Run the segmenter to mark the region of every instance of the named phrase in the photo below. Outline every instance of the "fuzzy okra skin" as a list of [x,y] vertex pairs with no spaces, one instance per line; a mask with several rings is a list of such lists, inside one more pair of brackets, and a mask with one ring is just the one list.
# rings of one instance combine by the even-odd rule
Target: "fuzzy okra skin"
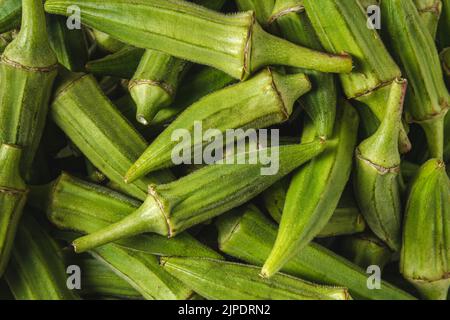
[[438,24],[441,13],[442,8],[442,4],[441,0],[413,0],[423,24],[427,29],[430,33],[433,39],[436,37],[437,27],[438,29]]
[[30,168],[44,128],[47,114],[49,100],[54,79],[57,73],[57,59],[50,46],[46,30],[46,23],[42,0],[23,0],[22,25],[21,30],[17,36],[6,48],[1,58],[0,71],[0,143],[5,143],[19,145],[24,149],[21,161],[21,171],[25,179]]
[[11,259],[5,274],[5,278],[16,300],[74,300],[79,299],[76,293],[67,287],[67,276],[61,250],[55,240],[51,238],[47,232],[35,219],[30,212],[26,212],[18,228],[17,233],[12,252]]
[[124,183],[123,178],[126,171],[148,146],[146,142],[103,93],[92,75],[70,73],[66,75],[56,92],[55,97],[51,105],[50,112],[53,119],[57,124],[92,163],[111,180],[115,183],[126,193],[141,200],[145,199],[147,192],[147,188],[150,183],[163,183],[172,179],[171,173],[164,171],[157,172],[153,175],[144,177],[131,184]]
[[28,189],[21,176],[19,165],[22,151],[20,147],[4,144],[0,146],[0,277],[1,277],[8,263],[18,224],[22,215],[22,211],[27,198]]
[[[125,177],[125,181],[130,182],[152,171],[174,166],[173,156],[175,149],[182,150],[190,150],[193,159],[195,152],[208,143],[207,141],[199,141],[193,136],[199,133],[203,136],[209,129],[224,134],[229,129],[265,128],[283,122],[288,119],[292,112],[295,100],[310,89],[310,82],[304,74],[284,75],[270,69],[265,69],[249,80],[236,84],[215,92],[194,103],[181,114],[156,138],[139,158],[129,169]],[[188,137],[178,137],[178,141],[173,141],[173,135],[182,128],[189,133]],[[200,123],[202,128],[197,128]],[[226,144],[223,140],[221,144]]]
[[[311,242],[296,255],[283,267],[282,271],[297,277],[322,284],[347,287],[352,297],[359,299],[394,300],[404,300],[415,299],[411,295],[383,281],[379,290],[372,290],[367,287],[367,273],[358,266],[315,243]],[[270,221],[254,206],[244,206],[222,216],[217,220],[216,224],[219,232],[218,239],[220,250],[229,255],[255,265],[262,265],[268,256],[276,238],[277,227]]]
[[425,132],[431,157],[442,159],[443,147],[443,132],[444,118],[450,106],[450,96],[445,85],[442,72],[438,53],[433,38],[422,22],[418,12],[412,1],[388,0],[381,0],[381,7],[382,19],[384,26],[382,30],[395,58],[403,68],[411,88],[408,92],[406,99],[405,109],[411,121],[419,123]]
[[128,79],[132,78],[134,73],[137,68],[145,50],[140,48],[136,48],[132,46],[127,46],[116,52],[106,56],[100,59],[92,60],[87,63],[85,67],[88,72],[96,75],[105,76],[111,76]]
[[[323,46],[327,51],[336,53],[345,51],[352,55],[355,61],[355,67],[350,74],[341,74],[340,78],[345,95],[350,99],[355,99],[367,105],[380,122],[383,119],[386,111],[386,101],[390,90],[390,86],[395,79],[401,76],[401,72],[387,50],[376,30],[367,28],[367,16],[359,1],[337,0],[303,0],[306,12]],[[399,139],[399,145],[403,154],[411,149],[411,144],[403,127]]]
[[[257,195],[299,166],[321,153],[326,147],[326,143],[322,141],[315,141],[307,144],[291,145],[263,148],[230,156],[224,160],[226,164],[218,163],[209,165],[171,183],[149,187],[149,196],[140,208],[122,220],[98,231],[74,241],[73,246],[77,252],[82,252],[91,248],[119,239],[146,232],[151,232],[171,237],[190,227],[208,220],[244,203]],[[261,170],[264,166],[261,161],[261,156],[269,154],[278,153],[278,171],[271,175],[262,175]],[[248,159],[258,159],[257,164],[250,164]]]
[[359,145],[356,151],[356,161],[354,179],[354,190],[357,201],[367,223],[373,232],[393,250],[398,251],[401,245],[401,206],[399,178],[400,166],[400,156],[397,141],[401,124],[401,118],[404,97],[406,90],[406,80],[398,79],[393,83],[387,106],[387,112],[385,118],[375,133]]
[[439,159],[429,159],[420,169],[412,183],[406,207],[403,235],[403,243],[400,260],[400,271],[406,279],[412,283],[426,299],[446,299],[450,283],[450,244],[450,181],[445,170],[445,164]]
[[0,33],[6,32],[11,30],[19,26],[21,18],[22,0],[0,0]]
[[[63,173],[58,179],[47,185],[32,187],[29,203],[47,214],[48,220],[59,229],[79,232],[84,234],[91,233],[119,221],[135,211],[142,203],[110,189],[79,179]],[[120,240],[114,243],[121,247],[134,251],[139,251],[157,255],[172,256],[200,256],[220,259],[221,256],[198,241],[187,233],[183,233],[172,239],[154,234],[146,234]]]
[[108,33],[114,37],[137,47],[158,50],[179,58],[201,64],[206,64],[221,70],[238,79],[244,79],[261,67],[274,64],[308,68],[326,72],[350,72],[352,68],[352,58],[346,54],[333,55],[316,51],[295,45],[289,42],[266,33],[255,20],[253,12],[245,12],[232,15],[225,15],[185,1],[168,0],[116,0],[105,2],[101,0],[50,0],[45,3],[46,12],[67,15],[67,6],[76,5],[81,9],[81,18],[84,24]]
[[[339,109],[340,113],[338,116],[335,131],[330,141],[330,146],[323,153],[301,168],[294,174],[287,192],[278,234],[274,246],[261,271],[262,277],[271,277],[278,271],[294,256],[315,237],[316,237],[329,221],[335,210],[349,178],[352,165],[352,153],[356,144],[359,120],[357,113],[348,102],[343,101]],[[302,142],[306,143],[314,139],[315,133],[314,127],[310,124],[304,130]]]
[[[293,69],[292,72],[304,72],[309,78],[312,84],[312,90],[307,94],[300,98],[300,103],[313,121],[317,131],[317,135],[325,139],[332,136],[336,113],[336,105],[337,101],[336,94],[336,87],[334,75],[305,69]],[[277,0],[270,19],[270,22],[277,25],[283,37],[292,42],[316,50],[323,51],[323,47],[320,43],[304,10],[303,1],[299,0]]]
[[[205,258],[192,258],[170,257],[161,259],[161,264],[163,268],[192,288],[198,293],[208,299],[213,300],[347,300],[351,299],[346,289],[339,287],[332,287],[314,284],[288,275],[280,274],[270,279],[264,279],[258,276],[258,267],[247,265]],[[234,280],[230,284],[230,279]]]

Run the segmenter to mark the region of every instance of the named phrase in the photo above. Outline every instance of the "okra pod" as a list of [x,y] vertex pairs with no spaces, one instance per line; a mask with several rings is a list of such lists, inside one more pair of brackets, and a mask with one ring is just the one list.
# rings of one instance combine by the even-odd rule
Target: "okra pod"
[[403,243],[400,260],[400,271],[406,279],[412,283],[426,299],[446,299],[450,283],[450,249],[449,245],[450,239],[450,181],[446,173],[444,163],[437,159],[432,159],[423,164],[412,183],[406,207],[403,236]]
[[22,151],[20,147],[4,144],[0,146],[0,277],[1,277],[8,263],[17,228],[27,196],[28,189],[21,176],[19,165]]
[[[151,232],[171,237],[192,226],[208,220],[248,201],[278,180],[302,164],[308,161],[323,151],[326,143],[321,140],[305,144],[265,148],[232,155],[224,160],[227,164],[218,163],[207,166],[171,183],[149,187],[149,195],[142,206],[122,220],[98,231],[74,241],[73,246],[77,252],[82,252],[91,248],[119,239],[145,232]],[[261,170],[264,166],[259,160],[257,164],[250,164],[248,159],[260,159],[263,154],[273,153],[278,152],[278,171],[272,175],[262,175]]]
[[143,139],[103,93],[92,75],[69,73],[64,79],[57,89],[54,100],[51,105],[51,116],[56,123],[91,162],[126,193],[141,200],[145,199],[147,192],[148,184],[166,182],[172,178],[169,172],[158,172],[151,176],[144,177],[131,184],[124,183],[123,178],[126,171],[145,149],[148,143]]
[[107,33],[94,29],[89,29],[89,34],[97,46],[103,51],[111,53],[114,53],[119,51],[127,45],[111,36]]
[[441,0],[442,4],[442,11],[441,16],[439,20],[437,35],[437,42],[439,46],[440,49],[447,48],[445,47],[450,47],[450,38],[448,35],[448,33],[450,29],[450,0]]
[[394,251],[399,251],[401,244],[401,204],[399,180],[400,162],[397,140],[400,131],[404,97],[406,90],[406,80],[398,79],[393,84],[387,105],[388,105],[385,118],[375,133],[359,145],[356,151],[356,161],[354,179],[354,190],[357,201],[367,223],[371,230]]
[[67,276],[61,250],[56,242],[49,235],[46,231],[34,218],[29,212],[26,212],[23,217],[19,225],[12,252],[11,259],[5,274],[5,279],[16,300],[73,300],[78,299],[78,295],[67,287]]
[[[125,180],[130,182],[152,171],[170,167],[175,165],[172,159],[174,147],[190,150],[193,158],[195,152],[207,144],[207,141],[196,141],[196,139],[183,139],[183,141],[173,141],[172,136],[178,129],[187,129],[191,137],[198,131],[203,135],[209,129],[215,129],[224,134],[228,129],[265,128],[284,121],[288,119],[292,112],[294,103],[298,97],[310,89],[310,83],[304,74],[284,75],[269,69],[265,69],[249,80],[236,84],[215,92],[194,103],[172,122],[151,144],[127,172]],[[201,122],[201,127],[199,131],[196,124]]]
[[125,46],[120,50],[114,53],[108,55],[100,59],[96,60],[89,61],[85,66],[87,71],[96,75],[105,76],[111,76],[128,79],[131,79],[133,75],[139,64],[140,60],[143,55],[145,51],[144,49],[132,47],[133,46]]
[[441,64],[442,62],[442,68],[447,85],[448,88],[450,88],[450,46],[449,48],[445,48],[440,54]]
[[361,235],[356,235],[345,237],[342,240],[340,244],[340,248],[344,255],[351,261],[365,270],[370,266],[378,266],[382,270],[392,257],[392,252],[384,243],[374,236],[370,234],[363,234]]
[[235,0],[237,6],[239,11],[254,11],[256,20],[260,25],[266,29],[269,27],[269,19],[272,14],[273,9],[275,4],[275,0],[266,0],[262,1],[258,0]]
[[[316,128],[317,135],[325,139],[332,136],[336,113],[336,91],[334,75],[322,73],[316,71],[304,69],[294,69],[293,72],[304,72],[309,78],[312,84],[312,91],[300,98],[300,103],[313,121]],[[304,46],[316,50],[323,51],[323,48],[304,10],[303,4],[303,0],[277,0],[270,19],[270,23],[276,23],[284,38],[296,44]]]
[[[293,177],[286,195],[286,199],[278,233],[274,246],[261,271],[262,277],[271,277],[278,271],[322,230],[328,222],[336,209],[340,198],[349,179],[352,166],[352,153],[356,144],[359,120],[356,112],[348,102],[343,101],[332,138],[330,142],[331,146],[321,155],[315,158],[296,172]],[[301,142],[305,143],[313,140],[316,134],[313,126],[309,124],[304,130]]]
[[[410,295],[382,280],[380,290],[370,290],[367,285],[367,274],[364,270],[329,250],[315,243],[311,242],[289,261],[285,265],[282,270],[283,272],[311,281],[323,284],[347,287],[352,297],[360,299],[372,299],[387,300],[392,299],[404,300],[415,299]],[[263,216],[261,212],[254,206],[245,206],[222,216],[218,219],[216,224],[219,232],[218,240],[221,251],[236,258],[255,265],[262,265],[268,256],[276,239],[277,230],[276,226]]]
[[[364,9],[358,1],[338,0],[304,0],[306,12],[323,46],[327,51],[336,53],[347,51],[355,60],[355,67],[350,74],[341,74],[340,78],[346,98],[357,100],[367,105],[380,122],[386,113],[386,103],[392,82],[401,76],[401,72],[387,50],[375,29],[367,27],[367,17]],[[411,146],[405,130],[402,128],[399,143],[402,154],[410,150]]]
[[20,26],[21,16],[22,4],[22,0],[0,0],[0,34],[11,30],[19,26]]
[[406,110],[409,121],[420,123],[427,137],[429,151],[431,157],[442,159],[443,155],[443,124],[445,115],[450,105],[450,97],[444,82],[438,53],[431,35],[426,29],[421,20],[418,12],[412,1],[382,0],[381,5],[382,18],[384,25],[382,31],[392,50],[394,56],[402,67],[410,84],[411,88],[406,97]]
[[42,0],[23,0],[22,26],[18,35],[6,48],[1,58],[0,71],[0,144],[6,143],[18,145],[23,148],[21,163],[21,172],[25,179],[30,168],[43,131],[47,114],[49,99],[54,79],[57,73],[57,59],[50,46],[47,35],[45,17]]
[[253,12],[245,12],[232,15],[225,15],[185,1],[147,0],[130,1],[126,0],[101,1],[95,0],[48,0],[45,5],[47,13],[67,15],[67,6],[76,5],[80,8],[83,23],[98,30],[106,32],[117,39],[138,47],[158,50],[179,58],[217,68],[238,79],[244,79],[261,67],[274,64],[308,68],[326,72],[350,72],[352,68],[352,58],[346,54],[332,55],[297,46],[289,42],[266,33],[255,20]]
[[48,32],[50,44],[56,55],[59,63],[69,70],[76,72],[83,71],[88,58],[88,49],[84,30],[80,29],[69,29],[66,24],[66,20],[64,17],[56,16],[49,16],[48,21]]
[[[191,258],[172,257],[161,259],[161,264],[165,270],[172,274],[206,298],[212,300],[331,300],[347,300],[351,299],[346,289],[339,287],[320,286],[294,277],[282,274],[277,275],[270,279],[264,279],[258,276],[259,269],[253,266],[205,258]],[[230,279],[233,279],[233,283],[230,283]]]
[[14,30],[12,31],[0,34],[0,56],[9,44],[15,37],[16,35],[16,31]]
[[413,0],[419,14],[422,23],[430,33],[433,39],[435,39],[439,20],[441,13],[442,8],[442,4],[441,0]]
[[[133,212],[140,206],[141,202],[128,197],[122,194],[104,187],[78,179],[67,174],[62,174],[59,178],[50,184],[32,188],[29,203],[47,214],[49,221],[60,229],[78,232],[85,234],[94,232],[121,220]],[[221,258],[221,256],[199,242],[187,233],[183,233],[172,239],[153,234],[146,234],[120,240],[114,243],[129,250],[168,256],[174,255],[179,256],[201,256],[213,258]]]

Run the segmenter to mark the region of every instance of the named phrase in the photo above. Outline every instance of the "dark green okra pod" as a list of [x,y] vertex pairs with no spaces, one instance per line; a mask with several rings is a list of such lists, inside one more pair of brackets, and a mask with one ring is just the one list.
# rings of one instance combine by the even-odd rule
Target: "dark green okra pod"
[[[130,182],[152,171],[174,166],[173,155],[175,147],[181,150],[190,150],[193,158],[200,148],[206,145],[208,141],[198,141],[198,139],[182,139],[182,141],[173,141],[173,134],[182,129],[187,130],[192,138],[197,130],[203,135],[210,129],[218,131],[225,135],[226,130],[230,129],[265,128],[282,122],[288,119],[292,112],[296,99],[310,89],[310,83],[304,74],[289,75],[283,75],[267,68],[259,73],[249,80],[228,87],[213,93],[193,104],[174,120],[151,144],[127,172],[125,180]],[[196,129],[200,123],[202,129]]]
[[59,63],[69,70],[77,72],[79,71],[83,71],[88,58],[88,49],[85,34],[83,29],[68,29],[66,22],[66,18],[58,16],[48,16],[48,33],[51,47],[52,47],[57,57]]
[[425,26],[430,33],[433,39],[436,37],[437,27],[438,29],[438,24],[441,13],[442,8],[442,4],[441,0],[413,0],[418,12],[423,25]]
[[132,47],[128,45],[116,52],[106,56],[100,59],[96,60],[89,61],[85,66],[87,71],[96,75],[105,76],[111,76],[128,79],[131,79],[134,73],[137,68],[142,57],[145,51],[144,49]]
[[[122,220],[103,229],[74,241],[73,245],[76,251],[81,252],[100,245],[126,237],[146,232],[151,232],[171,237],[190,227],[208,220],[244,203],[259,194],[272,184],[299,166],[322,152],[325,148],[325,144],[322,140],[306,144],[263,148],[230,156],[224,160],[225,164],[218,163],[204,167],[187,176],[168,184],[149,186],[149,197],[140,208]],[[271,175],[262,175],[261,169],[266,166],[262,165],[261,157],[268,154],[278,156],[278,171]],[[258,159],[257,164],[250,164],[250,159]]]
[[[312,84],[312,91],[300,98],[301,104],[313,121],[316,128],[317,135],[325,139],[332,135],[336,112],[336,91],[334,75],[322,73],[316,71],[304,69],[294,69],[293,72],[304,72],[309,78]],[[277,0],[270,19],[271,23],[276,23],[279,28],[282,35],[288,40],[299,45],[321,51],[324,50],[318,39],[304,10],[303,4],[303,0]]]
[[[397,300],[414,299],[411,295],[383,281],[379,290],[370,290],[367,285],[367,274],[364,270],[316,243],[312,242],[305,247],[283,267],[282,271],[289,274],[311,281],[323,284],[347,287],[353,297],[360,299]],[[220,249],[227,254],[252,264],[262,265],[268,256],[276,239],[277,227],[272,223],[254,206],[244,206],[220,217],[217,221],[219,236],[218,240]]]
[[[395,79],[401,76],[401,71],[390,55],[376,31],[367,27],[367,16],[363,8],[358,1],[338,0],[304,0],[304,4],[308,16],[323,46],[327,51],[336,53],[345,51],[353,56],[355,66],[351,74],[341,74],[340,79],[347,98],[357,100],[367,105],[380,122],[383,119],[386,111],[386,103],[390,90],[390,86]],[[399,139],[400,150],[404,153],[410,150],[411,144],[403,127]]]
[[375,133],[359,145],[356,151],[356,161],[354,179],[354,186],[355,196],[364,217],[371,230],[393,250],[398,251],[401,245],[401,204],[399,179],[400,165],[400,156],[396,142],[400,131],[404,97],[406,90],[406,80],[398,79],[393,84],[387,105],[386,116]]
[[11,30],[19,26],[20,26],[21,14],[22,4],[22,0],[0,0],[0,33],[6,32]]
[[57,59],[49,43],[46,28],[45,17],[42,0],[23,0],[23,14],[21,30],[17,36],[6,48],[1,58],[0,73],[0,143],[14,144],[23,147],[23,152],[21,162],[21,171],[25,179],[30,168],[43,131],[46,119],[50,95],[54,79],[57,73]]
[[156,172],[153,176],[144,177],[131,184],[124,183],[123,178],[126,171],[141,154],[146,149],[147,143],[115,107],[103,93],[92,75],[70,73],[66,76],[56,91],[55,97],[50,110],[52,117],[57,124],[92,163],[125,192],[130,195],[142,200],[146,197],[148,184],[166,182],[172,179],[172,175],[168,172]]
[[412,283],[426,299],[446,299],[450,283],[450,199],[450,181],[446,173],[444,163],[437,159],[431,159],[422,166],[412,183],[406,207],[403,237],[403,243],[400,261],[400,271],[406,279]]
[[97,0],[48,0],[45,5],[48,13],[67,15],[67,6],[76,5],[81,9],[81,18],[84,24],[108,33],[114,37],[137,47],[158,50],[179,58],[198,63],[212,66],[225,72],[238,79],[244,79],[261,67],[274,64],[308,68],[326,72],[350,72],[352,68],[352,58],[346,54],[332,55],[297,46],[289,42],[266,33],[255,20],[253,12],[245,12],[232,15],[225,15],[185,1],[147,0],[132,1],[128,0],[115,0],[106,2]]
[[4,144],[0,146],[0,277],[1,277],[8,263],[12,246],[24,205],[26,201],[28,190],[26,185],[21,176],[19,165],[22,151],[20,147]]
[[407,94],[405,108],[410,121],[418,122],[422,127],[427,137],[429,153],[432,158],[443,159],[443,132],[444,118],[450,105],[450,97],[444,82],[438,53],[431,35],[426,29],[421,20],[418,12],[412,1],[388,0],[381,0],[381,10],[384,27],[382,31],[388,40],[394,55],[403,68],[411,88]]
[[264,279],[258,276],[259,267],[205,258],[187,258],[171,257],[161,259],[161,263],[165,270],[172,274],[206,298],[212,300],[350,300],[349,294],[345,288],[318,285],[296,278],[283,274],[279,274],[270,279]]
[[450,26],[450,0],[442,0],[442,12],[441,16],[439,20],[437,35],[437,42],[440,49],[447,48],[445,47],[450,47],[450,38],[448,34],[449,34]]
[[343,255],[351,261],[365,270],[370,266],[378,266],[382,270],[387,263],[392,259],[392,252],[384,243],[374,236],[370,234],[362,234],[360,235],[354,235],[343,238],[340,243],[340,251],[342,251]]
[[17,233],[12,252],[11,259],[5,274],[5,278],[16,300],[73,300],[78,299],[77,293],[67,288],[67,277],[66,270],[62,256],[61,249],[42,226],[38,224],[30,212],[26,212],[18,228]]
[[[262,277],[271,277],[278,271],[294,256],[315,237],[316,237],[329,221],[335,210],[350,176],[352,165],[352,153],[356,144],[359,119],[355,110],[347,101],[343,101],[339,109],[340,113],[336,122],[335,130],[330,142],[329,148],[322,154],[298,170],[293,176],[288,190],[277,237],[274,246],[261,271]],[[309,123],[304,130],[302,138],[303,143],[312,141],[316,134],[315,128]]]

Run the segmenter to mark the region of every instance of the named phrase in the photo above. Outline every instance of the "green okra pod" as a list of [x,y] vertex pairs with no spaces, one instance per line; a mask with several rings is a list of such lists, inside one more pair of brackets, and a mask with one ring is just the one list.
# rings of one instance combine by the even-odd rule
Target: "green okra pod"
[[406,279],[412,283],[426,299],[446,299],[450,283],[450,245],[450,201],[450,181],[445,170],[445,164],[437,159],[431,159],[422,165],[411,186],[406,208],[403,235],[403,243],[400,260],[400,271]]
[[[149,196],[142,206],[122,220],[103,229],[74,241],[73,246],[78,253],[100,245],[126,237],[146,232],[151,232],[171,237],[190,227],[208,220],[244,203],[259,194],[272,184],[302,164],[324,151],[326,143],[322,141],[316,141],[307,144],[279,146],[258,149],[232,155],[222,161],[229,164],[218,163],[209,165],[171,183],[149,187]],[[278,170],[271,175],[262,175],[263,164],[260,158],[269,153],[278,157]],[[259,159],[256,164],[250,164],[250,159]]]
[[450,47],[450,38],[448,35],[448,33],[450,29],[450,0],[441,0],[442,4],[442,11],[441,16],[439,20],[437,35],[437,42],[440,49],[447,48],[445,47]]
[[[277,275],[270,279],[264,279],[258,276],[259,269],[254,266],[247,265],[206,258],[192,258],[170,257],[161,259],[161,264],[163,268],[192,288],[201,295],[210,300],[347,300],[351,299],[346,289],[339,287],[320,286],[294,277],[282,274]],[[229,279],[233,279],[232,284]]]
[[0,277],[1,277],[8,263],[18,224],[22,215],[22,211],[26,201],[28,189],[21,176],[19,165],[22,151],[20,147],[4,144],[0,146]]
[[433,38],[421,21],[417,10],[412,1],[382,0],[381,5],[382,18],[384,25],[383,32],[397,61],[402,66],[411,88],[406,97],[406,110],[409,120],[419,123],[427,135],[428,147],[431,157],[442,159],[443,147],[443,126],[445,115],[450,106],[450,97],[444,82],[438,53]]
[[88,49],[85,34],[83,29],[69,29],[66,24],[66,19],[64,17],[54,16],[49,16],[48,21],[48,32],[50,44],[56,55],[59,63],[69,70],[77,72],[79,71],[83,71],[88,58]]
[[[309,78],[312,84],[312,91],[301,97],[300,101],[302,106],[311,118],[316,128],[317,135],[325,139],[332,136],[336,113],[336,89],[334,75],[305,69],[294,69],[293,72],[304,72]],[[315,50],[324,51],[308,18],[305,13],[302,0],[277,0],[270,19],[271,24],[275,22],[284,38],[292,42]]]
[[382,270],[392,257],[392,252],[384,243],[374,236],[370,234],[363,234],[359,235],[354,235],[343,238],[340,244],[340,249],[347,258],[351,261],[365,270],[370,266],[378,266]]
[[0,71],[0,143],[16,144],[23,148],[21,163],[21,171],[25,179],[31,166],[35,154],[45,125],[50,95],[54,79],[57,73],[57,59],[50,46],[47,35],[45,17],[42,0],[23,0],[22,26],[18,35],[6,48],[1,58]]
[[0,34],[0,56],[9,44],[16,36],[16,32],[15,30]]
[[[316,237],[329,221],[335,210],[350,176],[352,165],[352,153],[356,144],[359,120],[357,113],[348,102],[343,101],[340,110],[333,135],[330,142],[330,147],[322,154],[298,170],[293,177],[286,195],[286,199],[281,218],[279,231],[274,246],[261,271],[262,277],[271,277],[278,271],[294,256],[315,237]],[[314,139],[316,133],[314,128],[311,124],[304,129],[302,140],[305,143]]]
[[57,124],[90,161],[96,167],[128,194],[142,200],[146,197],[148,184],[166,182],[173,178],[169,172],[158,172],[151,176],[144,177],[131,184],[124,183],[123,178],[126,171],[145,149],[148,144],[115,107],[103,93],[96,81],[91,75],[71,73],[65,77],[56,91],[55,97],[52,103],[50,112],[53,119]]
[[97,46],[103,51],[107,52],[112,53],[118,52],[126,46],[126,44],[118,40],[111,36],[107,33],[94,29],[89,29],[89,34],[94,41]]
[[[340,78],[345,95],[350,99],[354,99],[362,102],[368,106],[379,121],[383,120],[386,110],[386,103],[390,90],[390,86],[395,79],[401,77],[401,71],[390,55],[376,31],[367,27],[367,16],[364,9],[358,1],[338,0],[304,0],[304,5],[308,16],[323,46],[327,51],[336,53],[345,51],[353,56],[355,66],[352,72],[348,74],[341,74]],[[402,153],[409,151],[411,145],[405,130],[402,128],[399,143]]]
[[212,66],[225,72],[238,79],[244,79],[261,67],[274,64],[308,68],[326,72],[350,72],[352,68],[352,58],[346,54],[332,55],[297,46],[289,42],[266,33],[255,20],[253,12],[245,12],[232,15],[225,15],[185,1],[147,0],[132,1],[128,0],[115,0],[106,2],[97,0],[48,0],[45,5],[48,13],[67,15],[67,6],[76,5],[81,9],[81,18],[84,24],[108,33],[117,39],[138,47],[158,50],[179,58],[198,63]]
[[20,26],[21,16],[22,4],[22,0],[0,0],[0,33],[6,32],[11,30],[19,26]]
[[370,229],[394,251],[399,251],[401,244],[401,204],[399,179],[400,163],[400,156],[396,142],[400,131],[404,97],[406,90],[406,80],[398,79],[393,84],[387,105],[386,116],[375,133],[360,144],[356,151],[356,161],[354,179],[354,189],[356,198],[362,213]]
[[413,0],[418,12],[423,25],[425,26],[430,33],[433,39],[435,39],[442,8],[442,4],[441,0]]
[[18,228],[17,233],[12,252],[11,259],[5,274],[5,278],[16,300],[73,300],[78,299],[77,293],[67,288],[67,277],[66,270],[62,256],[61,248],[58,245],[49,235],[45,229],[39,224],[29,212],[26,212]]
[[125,180],[130,182],[152,171],[174,166],[173,154],[175,146],[181,150],[190,150],[193,159],[200,148],[206,145],[208,141],[197,141],[200,139],[182,139],[182,141],[173,141],[173,134],[183,128],[192,137],[198,130],[202,136],[210,129],[218,131],[223,134],[229,129],[265,128],[284,121],[288,119],[292,112],[295,100],[310,89],[310,83],[304,74],[284,75],[269,69],[265,69],[247,81],[236,84],[215,92],[200,100],[189,107],[156,138],[127,172]]
[[[323,284],[347,287],[352,297],[360,299],[369,299],[386,300],[393,299],[397,300],[414,299],[411,295],[383,281],[379,290],[372,290],[368,288],[367,283],[368,274],[364,270],[316,243],[312,242],[285,264],[282,270],[283,272],[311,281]],[[244,206],[220,217],[217,221],[219,235],[218,240],[220,249],[227,254],[252,264],[262,265],[268,256],[276,239],[277,227],[266,218],[262,214],[255,206]]]
[[[140,206],[141,202],[128,197],[122,194],[104,187],[78,179],[67,174],[62,174],[58,179],[47,185],[32,188],[29,203],[45,212],[50,222],[60,229],[78,232],[85,234],[94,232],[121,220],[133,212]],[[115,244],[126,249],[159,255],[169,256],[173,255],[180,256],[200,256],[214,258],[222,258],[217,253],[202,244],[187,233],[183,233],[172,239],[153,234],[146,234],[119,240]]]
[[257,21],[261,26],[265,28],[265,29],[269,27],[269,19],[272,14],[273,9],[275,4],[275,0],[266,0],[262,1],[258,0],[235,0],[237,6],[239,11],[251,11],[251,10],[255,12],[255,17]]
[[96,60],[89,61],[85,66],[87,71],[96,75],[105,76],[113,76],[127,79],[131,79],[133,75],[139,64],[140,60],[143,55],[145,51],[144,49],[132,47],[133,46],[125,46],[120,50],[114,53],[108,55],[100,59]]

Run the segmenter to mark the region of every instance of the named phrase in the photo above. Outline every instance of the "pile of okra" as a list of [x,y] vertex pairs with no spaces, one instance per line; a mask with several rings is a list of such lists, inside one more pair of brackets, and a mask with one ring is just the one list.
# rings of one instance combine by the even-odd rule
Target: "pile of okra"
[[450,103],[450,0],[0,0],[0,299],[40,300],[117,299],[182,300],[186,299],[237,300],[447,299],[450,282],[450,179],[450,116],[446,116]]

